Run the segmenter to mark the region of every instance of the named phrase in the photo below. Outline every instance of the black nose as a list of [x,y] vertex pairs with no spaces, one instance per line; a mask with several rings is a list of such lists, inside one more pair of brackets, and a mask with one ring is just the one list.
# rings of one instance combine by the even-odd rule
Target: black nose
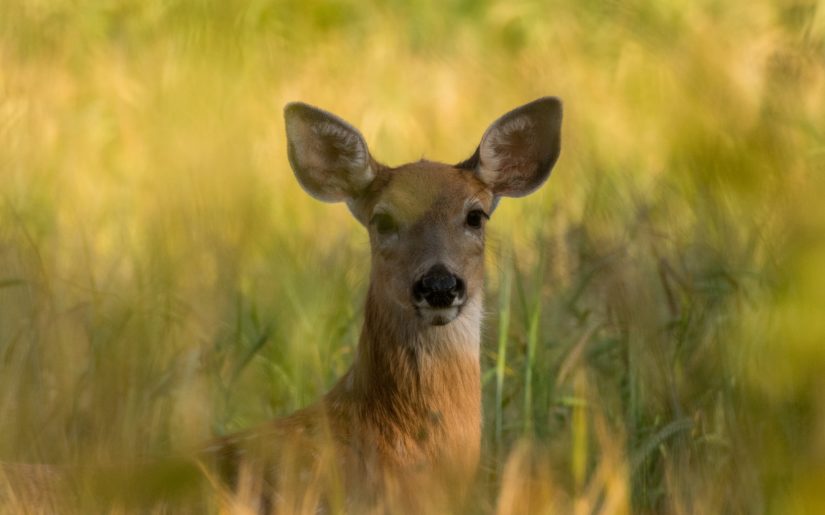
[[442,308],[449,307],[456,298],[464,294],[464,283],[460,278],[453,274],[443,265],[438,264],[429,269],[413,286],[413,294],[416,301],[425,300],[431,307],[438,308]]

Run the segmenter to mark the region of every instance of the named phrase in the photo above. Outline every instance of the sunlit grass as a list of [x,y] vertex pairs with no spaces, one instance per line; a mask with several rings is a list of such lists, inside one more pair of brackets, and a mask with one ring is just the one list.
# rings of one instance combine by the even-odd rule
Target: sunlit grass
[[[281,106],[301,99],[336,112],[360,128],[377,159],[393,166],[422,156],[454,163],[469,156],[487,125],[499,114],[539,96],[553,93],[565,101],[562,157],[545,189],[522,201],[502,201],[490,225],[487,316],[484,332],[485,457],[472,510],[484,512],[821,512],[825,480],[825,283],[825,183],[825,5],[822,1],[504,2],[207,1],[13,1],[0,4],[0,460],[84,465],[121,463],[184,452],[214,435],[234,431],[311,403],[348,368],[357,342],[368,270],[368,239],[343,206],[319,204],[301,191],[287,165]],[[215,493],[200,500],[213,512],[232,511]],[[28,511],[20,499],[1,506],[8,512]],[[66,505],[81,513],[96,500]]]

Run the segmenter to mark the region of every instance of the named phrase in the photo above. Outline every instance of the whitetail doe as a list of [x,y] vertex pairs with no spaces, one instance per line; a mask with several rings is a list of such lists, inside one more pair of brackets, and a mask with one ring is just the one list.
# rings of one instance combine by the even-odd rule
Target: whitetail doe
[[521,197],[535,190],[546,180],[560,153],[561,101],[545,96],[499,117],[487,130],[473,156],[455,166],[423,160],[391,169],[371,157],[361,133],[337,116],[303,103],[290,103],[285,109],[289,161],[299,183],[312,197],[329,202],[345,202],[354,216],[369,231],[372,265],[362,332],[353,366],[319,402],[288,417],[222,441],[217,452],[207,453],[232,479],[237,492],[271,492],[266,501],[277,512],[312,512],[320,505],[352,512],[419,511],[436,507],[455,507],[467,491],[479,460],[481,430],[480,333],[482,315],[485,226],[500,197]]

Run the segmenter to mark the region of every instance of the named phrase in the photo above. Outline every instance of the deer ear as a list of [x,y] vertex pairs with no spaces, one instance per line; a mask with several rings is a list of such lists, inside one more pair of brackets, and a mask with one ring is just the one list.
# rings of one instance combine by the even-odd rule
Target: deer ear
[[482,180],[489,185],[496,196],[520,197],[529,194],[540,186],[547,178],[560,153],[560,133],[562,117],[562,105],[560,99],[553,97],[544,97],[522,106],[502,116],[489,127],[483,136],[477,152],[476,170]]
[[289,161],[299,183],[312,196],[320,200],[329,202],[350,201],[363,192],[372,181],[375,175],[367,146],[361,134],[352,126],[333,114],[303,103],[295,102],[287,105],[284,111],[288,148]]

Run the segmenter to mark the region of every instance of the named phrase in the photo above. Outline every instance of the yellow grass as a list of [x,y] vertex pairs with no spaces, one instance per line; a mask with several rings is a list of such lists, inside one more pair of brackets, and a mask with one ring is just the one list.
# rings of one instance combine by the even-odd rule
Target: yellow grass
[[[206,440],[294,410],[318,397],[349,365],[356,345],[368,268],[367,236],[341,205],[322,205],[301,192],[287,164],[281,108],[296,99],[331,110],[360,128],[376,158],[392,166],[421,157],[456,163],[471,154],[488,124],[505,111],[541,95],[557,95],[565,101],[562,157],[544,189],[522,202],[502,202],[491,222],[484,349],[485,457],[470,513],[814,513],[825,509],[825,141],[825,1],[521,1],[191,0],[8,0],[0,4],[0,461],[93,467],[178,455]],[[11,484],[0,477],[0,512],[33,513],[57,505],[70,512],[131,510],[93,493],[54,493],[36,502],[4,494]],[[214,488],[174,509],[145,498],[150,510],[246,513]]]

